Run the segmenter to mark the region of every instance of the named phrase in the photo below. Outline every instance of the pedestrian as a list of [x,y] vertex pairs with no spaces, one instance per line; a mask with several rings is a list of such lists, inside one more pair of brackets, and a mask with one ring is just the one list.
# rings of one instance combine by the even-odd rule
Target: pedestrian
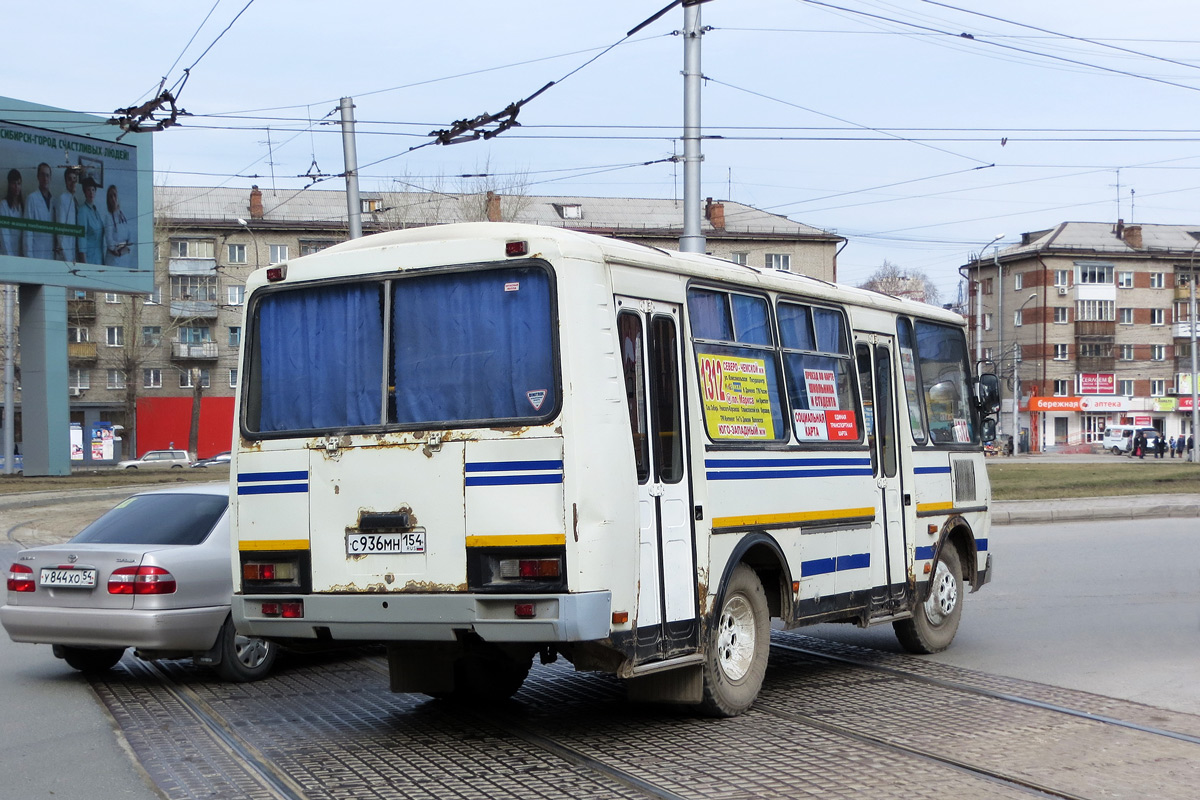
[[1164,454],[1166,449],[1166,440],[1160,435],[1158,435],[1155,440],[1155,458],[1160,459],[1164,458]]
[[1187,457],[1189,461],[1192,460],[1193,454],[1194,453],[1193,434],[1189,434],[1186,443]]
[[1168,449],[1170,453],[1171,458],[1174,459],[1175,458],[1176,444],[1176,440],[1173,435],[1169,438],[1168,445]]
[[1182,433],[1176,438],[1176,445],[1177,453],[1179,458],[1184,458],[1185,454],[1186,441]]
[[1140,459],[1144,459],[1146,443],[1147,441],[1145,435],[1140,431],[1135,435],[1134,444],[1134,454]]

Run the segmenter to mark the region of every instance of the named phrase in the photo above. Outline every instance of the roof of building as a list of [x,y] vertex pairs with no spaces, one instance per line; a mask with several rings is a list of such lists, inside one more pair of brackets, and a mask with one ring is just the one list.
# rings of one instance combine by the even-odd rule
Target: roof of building
[[[683,224],[682,200],[565,196],[500,195],[500,213],[503,220],[597,232],[643,230],[648,235],[668,230],[677,235]],[[378,209],[362,215],[364,228],[386,229],[486,219],[485,195],[429,192],[360,192],[361,201],[378,201]],[[251,189],[210,187],[160,186],[155,188],[155,218],[178,222],[236,224],[238,219],[251,219]],[[347,224],[346,192],[339,190],[265,190],[261,192],[263,222],[283,225],[345,228]],[[844,241],[836,233],[795,222],[787,218],[732,201],[719,200],[725,227],[717,229],[712,223],[717,214],[706,214],[701,231],[708,235],[807,238],[830,241]]]
[[1075,253],[1107,257],[1146,255],[1188,255],[1200,245],[1200,225],[1128,224],[1119,221],[1115,223],[1083,222],[1064,222],[1051,229],[1022,234],[1022,242],[999,250],[996,257],[1007,262],[1037,253]]

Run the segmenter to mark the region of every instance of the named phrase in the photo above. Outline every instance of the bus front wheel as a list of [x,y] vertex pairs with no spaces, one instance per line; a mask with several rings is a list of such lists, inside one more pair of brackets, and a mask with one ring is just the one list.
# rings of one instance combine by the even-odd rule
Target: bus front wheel
[[929,654],[943,651],[950,645],[957,631],[961,617],[964,592],[961,561],[957,549],[948,542],[943,545],[933,572],[933,577],[926,600],[915,608],[912,618],[894,622],[893,627],[901,646],[908,652],[916,654]]
[[700,707],[712,716],[731,717],[743,713],[752,705],[760,690],[768,661],[770,642],[769,613],[764,589],[756,573],[747,565],[739,564],[733,571],[726,586],[719,612],[710,624],[704,664],[704,698]]

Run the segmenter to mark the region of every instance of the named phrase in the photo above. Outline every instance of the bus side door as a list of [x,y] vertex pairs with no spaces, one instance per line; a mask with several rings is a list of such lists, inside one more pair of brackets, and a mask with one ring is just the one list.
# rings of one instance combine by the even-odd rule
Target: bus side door
[[694,651],[699,643],[695,542],[691,506],[691,486],[686,455],[683,378],[680,336],[680,307],[670,303],[618,297],[618,328],[637,471],[639,515],[637,625],[635,662],[650,661]]

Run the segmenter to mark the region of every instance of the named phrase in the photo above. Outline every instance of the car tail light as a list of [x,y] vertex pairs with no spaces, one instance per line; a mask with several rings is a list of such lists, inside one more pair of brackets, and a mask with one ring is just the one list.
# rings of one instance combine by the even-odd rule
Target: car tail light
[[108,593],[113,594],[128,594],[141,595],[174,593],[178,586],[172,574],[161,567],[147,566],[118,568],[110,575],[108,583]]
[[499,562],[500,572],[500,577],[506,579],[534,580],[543,579],[557,580],[560,576],[561,570],[560,560],[556,558],[540,558],[538,559],[504,559]]
[[34,592],[36,588],[36,583],[33,577],[33,570],[28,566],[14,563],[10,568],[10,572],[7,583],[7,590],[17,592]]

